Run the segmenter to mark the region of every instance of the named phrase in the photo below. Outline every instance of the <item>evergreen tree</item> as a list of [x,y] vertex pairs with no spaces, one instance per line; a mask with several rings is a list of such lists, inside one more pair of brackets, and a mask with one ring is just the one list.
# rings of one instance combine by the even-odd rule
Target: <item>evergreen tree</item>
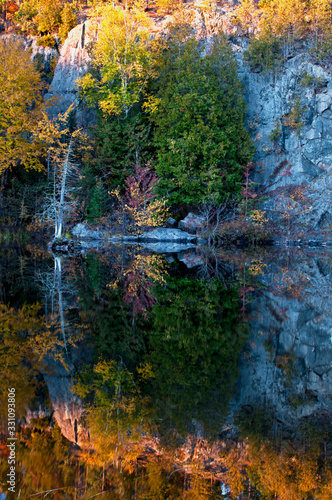
[[101,216],[105,213],[107,201],[107,195],[106,190],[101,179],[96,179],[96,183],[92,191],[92,195],[91,196],[90,201],[87,207],[87,220],[92,223],[96,223]]
[[219,37],[214,40],[210,52],[203,58],[199,43],[194,37],[189,26],[184,24],[173,26],[170,31],[170,37],[165,47],[157,97],[160,101],[158,108],[152,115],[156,128],[154,143],[158,151],[156,169],[160,179],[160,193],[168,197],[170,202],[175,203],[183,202],[187,203],[200,202],[211,196],[218,202],[230,194],[239,192],[243,166],[253,158],[253,146],[248,133],[244,128],[245,114],[245,107],[240,80],[238,76],[235,59],[225,37]]
[[98,123],[94,135],[96,146],[96,158],[95,163],[97,168],[106,175],[105,181],[110,189],[124,186],[124,182],[127,177],[133,173],[133,166],[136,164],[146,164],[148,160],[154,156],[154,150],[152,142],[152,125],[148,120],[147,115],[143,113],[139,104],[129,111],[126,119],[123,115],[107,115],[99,113]]

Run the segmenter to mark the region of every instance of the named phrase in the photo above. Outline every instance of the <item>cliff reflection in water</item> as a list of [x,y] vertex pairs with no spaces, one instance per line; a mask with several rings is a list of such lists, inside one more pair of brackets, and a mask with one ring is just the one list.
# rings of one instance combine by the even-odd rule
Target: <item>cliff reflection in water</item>
[[[15,386],[17,394],[18,441],[17,488],[23,499],[41,491],[50,498],[86,499],[101,493],[102,498],[171,499],[186,498],[198,499],[231,498],[330,499],[332,495],[331,456],[331,283],[330,254],[322,252],[272,251],[250,254],[225,253],[164,257],[132,247],[121,247],[69,257],[52,256],[33,246],[24,249],[14,248],[2,250],[0,319],[1,325],[1,387]],[[6,458],[6,394],[1,392],[1,455]],[[1,487],[6,491],[7,460],[1,460]]]

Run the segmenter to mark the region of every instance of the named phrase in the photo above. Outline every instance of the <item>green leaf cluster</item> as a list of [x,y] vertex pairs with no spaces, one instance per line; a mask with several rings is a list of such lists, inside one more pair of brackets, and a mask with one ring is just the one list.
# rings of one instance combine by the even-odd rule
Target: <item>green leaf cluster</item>
[[154,149],[152,141],[152,134],[153,126],[139,104],[137,104],[131,109],[126,117],[123,115],[107,115],[99,113],[98,123],[94,132],[94,136],[96,148],[96,153],[95,166],[106,175],[105,182],[109,188],[123,187],[125,179],[133,173],[133,166],[138,163],[145,164],[154,156]]
[[162,58],[162,68],[157,96],[160,101],[157,111],[152,115],[155,126],[154,144],[157,150],[156,170],[161,180],[161,194],[166,195],[172,203],[186,202],[184,203],[202,202],[209,197],[213,197],[216,201],[220,201],[230,194],[239,192],[243,166],[253,158],[253,148],[248,132],[244,129],[245,113],[245,105],[242,86],[238,76],[235,59],[226,39],[222,36],[213,40],[207,54],[203,58],[199,43],[190,32],[189,26],[175,25],[172,30]]
[[96,223],[100,217],[104,214],[106,210],[107,200],[107,193],[105,188],[101,179],[97,179],[94,188],[93,186],[91,197],[87,206],[87,217],[88,222],[92,223]]

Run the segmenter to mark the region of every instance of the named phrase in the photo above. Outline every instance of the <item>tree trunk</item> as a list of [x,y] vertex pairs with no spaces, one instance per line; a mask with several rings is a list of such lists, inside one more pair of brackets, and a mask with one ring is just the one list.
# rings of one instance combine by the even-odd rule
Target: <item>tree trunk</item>
[[65,161],[63,168],[61,184],[61,189],[59,207],[57,219],[55,227],[55,238],[61,238],[63,229],[64,208],[65,194],[66,186],[66,182],[69,170],[69,161],[71,152],[72,144],[72,137],[71,137]]

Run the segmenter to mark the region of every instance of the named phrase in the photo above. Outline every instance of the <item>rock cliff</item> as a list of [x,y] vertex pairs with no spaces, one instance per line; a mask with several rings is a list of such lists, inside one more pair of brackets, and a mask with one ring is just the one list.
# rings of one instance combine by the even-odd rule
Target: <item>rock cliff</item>
[[[202,41],[202,52],[208,50],[209,40],[214,34],[222,29],[228,36],[236,55],[247,101],[247,123],[256,147],[254,180],[258,185],[258,190],[268,195],[269,199],[262,206],[275,221],[288,215],[287,210],[298,217],[299,222],[304,222],[308,229],[330,228],[332,219],[331,199],[332,179],[332,75],[330,71],[313,62],[308,52],[294,55],[277,72],[266,74],[252,70],[243,60],[243,53],[249,44],[247,35],[239,36],[232,20],[234,13],[234,3],[229,1],[212,11],[204,10],[198,1],[188,5],[196,34]],[[75,82],[86,71],[89,58],[86,46],[96,35],[91,22],[87,21],[73,29],[62,47],[49,94],[59,98],[59,102],[52,112],[63,112],[73,103],[78,104]],[[171,17],[166,16],[154,19],[153,33],[165,33]],[[81,109],[76,113],[79,125],[85,127],[93,121],[93,114]]]
[[262,206],[267,210],[274,213],[275,220],[290,212],[298,217],[298,222],[305,222],[308,228],[317,229],[331,226],[332,218],[331,200],[332,188],[332,74],[311,61],[309,54],[298,54],[286,62],[277,73],[265,75],[254,72],[244,65],[240,56],[240,70],[245,90],[245,95],[248,107],[248,125],[256,146],[254,181],[258,183],[259,189],[271,196]]
[[75,114],[78,126],[85,128],[93,123],[94,115],[92,112],[77,106],[79,101],[76,84],[77,79],[83,76],[86,72],[88,67],[89,57],[87,48],[94,37],[94,29],[91,21],[86,21],[71,30],[61,49],[50,88],[46,97],[56,99],[55,105],[51,108],[50,112],[53,116],[59,113],[64,113],[71,105],[75,105]]

